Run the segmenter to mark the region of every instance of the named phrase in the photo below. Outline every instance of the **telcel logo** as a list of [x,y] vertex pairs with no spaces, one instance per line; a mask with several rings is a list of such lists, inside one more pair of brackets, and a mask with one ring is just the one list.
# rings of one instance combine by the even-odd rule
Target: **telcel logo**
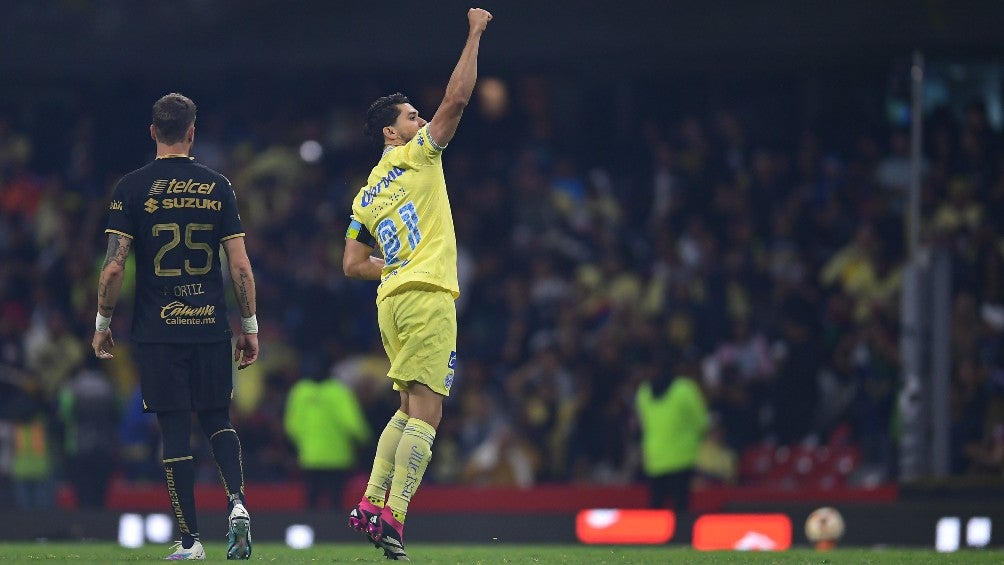
[[173,178],[167,185],[166,192],[170,194],[179,194],[183,193],[196,194],[202,194],[206,195],[211,194],[215,187],[216,183],[201,183],[194,180],[196,179],[189,179],[186,181],[179,181]]

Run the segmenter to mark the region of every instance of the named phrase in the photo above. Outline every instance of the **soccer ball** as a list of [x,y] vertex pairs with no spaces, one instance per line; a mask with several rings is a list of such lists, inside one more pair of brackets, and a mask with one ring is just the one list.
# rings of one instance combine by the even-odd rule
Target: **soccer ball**
[[845,525],[842,515],[835,508],[829,507],[822,507],[813,511],[806,520],[805,525],[805,533],[807,538],[821,548],[826,547],[831,547],[835,542],[841,538],[844,533]]

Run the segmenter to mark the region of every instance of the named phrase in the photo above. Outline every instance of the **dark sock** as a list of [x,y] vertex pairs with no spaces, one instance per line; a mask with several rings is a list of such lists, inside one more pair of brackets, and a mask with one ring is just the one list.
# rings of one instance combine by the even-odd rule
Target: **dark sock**
[[198,537],[198,528],[195,507],[194,484],[194,462],[191,456],[164,460],[165,478],[170,502],[178,523],[181,534],[182,548],[190,549]]
[[236,503],[245,504],[245,494],[243,478],[241,446],[235,430],[231,429],[223,429],[211,435],[210,440],[214,458],[218,467],[228,501],[228,514]]

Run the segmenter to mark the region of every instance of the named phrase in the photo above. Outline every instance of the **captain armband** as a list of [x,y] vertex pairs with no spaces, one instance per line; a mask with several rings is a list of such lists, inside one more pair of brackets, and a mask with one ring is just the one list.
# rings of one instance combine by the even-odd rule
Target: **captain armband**
[[376,247],[376,240],[366,228],[366,227],[357,220],[353,217],[350,217],[350,223],[347,229],[345,237],[348,239],[352,239],[371,247]]

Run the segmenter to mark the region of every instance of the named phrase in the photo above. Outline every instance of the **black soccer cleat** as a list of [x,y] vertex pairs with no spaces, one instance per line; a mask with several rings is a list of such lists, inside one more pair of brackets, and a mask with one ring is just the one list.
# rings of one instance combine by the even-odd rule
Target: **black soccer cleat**
[[388,516],[380,516],[380,531],[379,546],[384,550],[384,554],[387,559],[393,560],[410,561],[410,559],[407,555],[403,543],[403,525],[392,517]]

